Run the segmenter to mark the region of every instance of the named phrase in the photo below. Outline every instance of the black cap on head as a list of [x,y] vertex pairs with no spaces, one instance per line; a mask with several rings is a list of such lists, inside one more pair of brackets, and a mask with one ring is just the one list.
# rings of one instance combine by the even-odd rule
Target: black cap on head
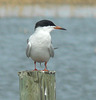
[[52,21],[48,20],[42,20],[38,22],[37,22],[35,26],[35,30],[37,27],[50,26],[56,26]]

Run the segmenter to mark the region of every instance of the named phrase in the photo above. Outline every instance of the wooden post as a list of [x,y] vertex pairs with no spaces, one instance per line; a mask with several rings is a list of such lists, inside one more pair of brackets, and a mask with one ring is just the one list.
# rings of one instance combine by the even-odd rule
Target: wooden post
[[56,85],[55,76],[55,71],[22,71],[18,73],[19,77],[19,81],[20,93],[20,100],[56,100],[56,87],[55,83]]

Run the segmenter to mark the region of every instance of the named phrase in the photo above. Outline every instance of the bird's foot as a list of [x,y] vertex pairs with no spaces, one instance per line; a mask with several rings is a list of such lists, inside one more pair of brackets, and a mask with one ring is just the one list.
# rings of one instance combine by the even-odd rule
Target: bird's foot
[[36,68],[32,71],[38,71]]
[[45,69],[42,71],[48,71],[47,68],[47,62],[45,62]]
[[46,68],[42,71],[48,71]]

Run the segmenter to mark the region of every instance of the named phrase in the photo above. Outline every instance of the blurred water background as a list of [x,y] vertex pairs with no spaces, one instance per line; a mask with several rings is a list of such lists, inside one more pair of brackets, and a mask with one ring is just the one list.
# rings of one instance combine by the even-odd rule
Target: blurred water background
[[[95,26],[96,20],[92,18],[78,18],[46,18],[50,20],[51,20],[57,24],[58,25],[63,27],[67,29],[67,31],[54,31],[51,33],[54,47],[58,47],[58,48],[55,52],[55,57],[49,61],[48,65],[48,69],[51,70],[56,70],[57,100],[86,100],[95,100],[96,98],[96,30]],[[2,18],[4,19],[0,19],[0,100],[19,100],[19,79],[17,73],[22,70],[30,70],[34,69],[34,65],[31,59],[28,59],[25,54],[26,46],[27,45],[26,41],[29,36],[34,32],[34,27],[33,29],[35,22],[44,18]],[[41,68],[38,63],[36,68],[41,69],[45,69],[43,63]]]
[[[48,69],[51,70],[55,70],[56,72],[56,100],[96,100],[96,17],[96,13],[95,0],[87,0],[88,1],[89,2],[85,2],[86,0],[76,0],[78,1],[76,4],[75,0],[70,1],[74,1],[72,6],[70,2],[67,2],[71,0],[65,0],[65,5],[62,4],[63,0],[60,1],[62,1],[60,4],[59,0],[54,0],[58,3],[53,7],[48,5],[47,8],[43,5],[44,8],[37,6],[29,6],[28,2],[32,0],[27,0],[27,6],[22,5],[22,2],[19,2],[19,4],[14,5],[11,0],[8,1],[0,0],[0,5],[2,1],[3,2],[1,6],[0,7],[0,57],[0,100],[19,100],[19,78],[17,73],[20,71],[27,70],[32,70],[34,69],[34,65],[32,60],[27,58],[25,52],[27,44],[27,40],[30,35],[34,32],[34,27],[36,22],[42,19],[48,19],[53,21],[56,25],[61,26],[67,29],[67,31],[54,30],[51,34],[52,38],[53,46],[59,48],[55,50],[55,57],[48,62]],[[43,63],[41,68],[39,64],[37,64],[37,68],[41,70],[41,69],[45,69]],[[85,4],[90,4],[85,6],[84,7]],[[16,3],[16,0],[13,1]],[[11,4],[11,8],[10,6],[9,4]],[[78,5],[79,2],[80,5]],[[69,3],[70,5],[67,4]]]

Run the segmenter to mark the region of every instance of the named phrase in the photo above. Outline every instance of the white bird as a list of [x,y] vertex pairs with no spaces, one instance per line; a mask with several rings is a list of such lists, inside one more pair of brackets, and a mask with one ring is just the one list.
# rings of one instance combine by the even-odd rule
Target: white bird
[[36,66],[36,62],[42,63],[43,62],[45,63],[45,67],[44,71],[48,71],[47,68],[47,62],[49,61],[50,57],[54,57],[54,49],[52,45],[50,32],[55,29],[66,30],[66,29],[60,27],[55,25],[52,21],[48,20],[42,20],[38,22],[37,22],[35,26],[35,31],[29,38],[27,42],[27,46],[26,53],[27,57],[31,57],[34,62],[35,66],[34,72],[35,71],[37,71]]

